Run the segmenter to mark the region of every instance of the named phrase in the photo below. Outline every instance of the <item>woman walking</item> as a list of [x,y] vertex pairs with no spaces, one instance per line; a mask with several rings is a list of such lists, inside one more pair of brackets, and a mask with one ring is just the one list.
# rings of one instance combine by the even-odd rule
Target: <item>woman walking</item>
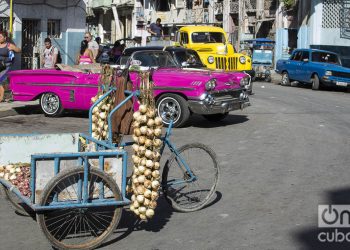
[[5,90],[3,85],[4,85],[6,77],[14,58],[14,52],[21,52],[21,49],[14,45],[14,44],[7,42],[7,32],[1,31],[0,32],[0,101],[1,103],[4,99],[4,94]]
[[90,64],[95,63],[95,59],[94,59],[92,51],[88,48],[88,42],[85,40],[84,39],[81,43],[80,53],[78,54],[76,62],[80,65],[83,64]]

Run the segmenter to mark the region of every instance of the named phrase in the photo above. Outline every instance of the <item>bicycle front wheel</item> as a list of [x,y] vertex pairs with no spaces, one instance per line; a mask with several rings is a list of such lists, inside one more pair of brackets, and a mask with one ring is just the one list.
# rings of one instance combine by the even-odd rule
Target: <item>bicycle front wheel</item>
[[218,181],[219,173],[219,169],[215,153],[210,148],[205,145],[197,143],[183,145],[171,156],[165,165],[162,177],[162,186],[165,197],[175,210],[182,212],[191,212],[199,210],[207,204],[215,191]]

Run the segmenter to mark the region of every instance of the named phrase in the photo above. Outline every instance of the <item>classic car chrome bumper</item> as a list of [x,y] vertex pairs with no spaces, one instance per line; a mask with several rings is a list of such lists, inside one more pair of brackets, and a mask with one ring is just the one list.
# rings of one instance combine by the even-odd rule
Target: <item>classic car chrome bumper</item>
[[242,109],[250,105],[248,94],[244,91],[235,91],[234,95],[229,94],[218,96],[214,94],[207,94],[203,100],[189,100],[188,102],[190,110],[194,113],[199,114],[211,114],[226,113],[235,110]]

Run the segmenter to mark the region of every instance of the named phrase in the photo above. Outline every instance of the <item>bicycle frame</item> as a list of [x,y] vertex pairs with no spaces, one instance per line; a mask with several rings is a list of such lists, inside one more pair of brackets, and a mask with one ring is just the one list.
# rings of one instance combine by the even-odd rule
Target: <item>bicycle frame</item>
[[[182,170],[183,173],[189,175],[191,179],[186,180],[182,179],[169,181],[165,184],[168,185],[179,185],[185,183],[192,182],[197,180],[197,178],[192,172],[190,168],[186,162],[181,156],[179,152],[177,151],[176,146],[172,143],[171,142],[169,138],[170,137],[173,124],[173,121],[171,121],[167,129],[166,133],[164,137],[162,137],[163,144],[160,153],[162,155],[166,145],[173,154],[175,154],[175,159],[178,163],[178,167]],[[168,164],[168,163],[169,162],[165,163]]]

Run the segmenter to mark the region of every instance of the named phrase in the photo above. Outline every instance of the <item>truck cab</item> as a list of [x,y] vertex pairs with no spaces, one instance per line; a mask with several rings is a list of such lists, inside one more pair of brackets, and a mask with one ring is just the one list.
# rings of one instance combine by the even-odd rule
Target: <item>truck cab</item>
[[240,53],[236,53],[232,45],[228,41],[227,35],[222,28],[210,26],[184,26],[177,32],[175,45],[180,46],[197,51],[197,52],[200,57],[202,62],[210,69],[221,69],[227,71],[243,71],[254,77],[254,72],[252,69],[252,62],[250,57]]

